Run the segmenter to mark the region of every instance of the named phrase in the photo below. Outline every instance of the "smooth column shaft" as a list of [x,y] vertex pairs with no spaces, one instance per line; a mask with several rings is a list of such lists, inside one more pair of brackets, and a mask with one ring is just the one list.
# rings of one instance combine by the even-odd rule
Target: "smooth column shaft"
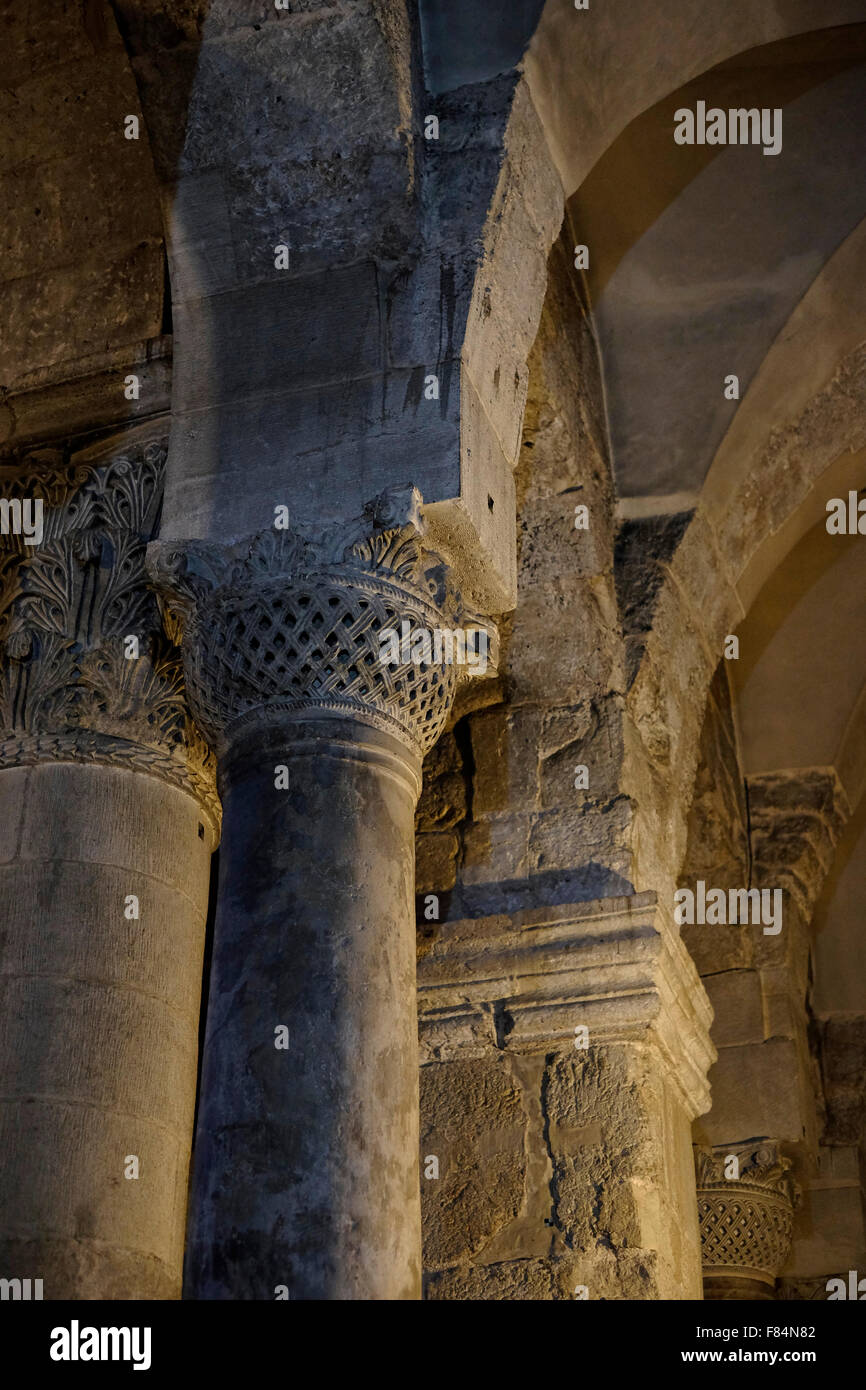
[[[220,769],[224,832],[191,1207],[186,1297],[217,1299],[410,1299],[420,1297],[420,1210],[418,1162],[418,1077],[414,913],[414,808],[420,780],[420,763],[399,740],[358,721],[325,717],[292,723],[286,715],[279,722],[248,729],[234,742]],[[289,788],[277,788],[281,767],[288,768]]]
[[43,1280],[45,1299],[138,1299],[179,1297],[195,1093],[202,961],[209,880],[210,832],[191,796],[146,774],[116,767],[57,763],[0,772],[0,1277]]

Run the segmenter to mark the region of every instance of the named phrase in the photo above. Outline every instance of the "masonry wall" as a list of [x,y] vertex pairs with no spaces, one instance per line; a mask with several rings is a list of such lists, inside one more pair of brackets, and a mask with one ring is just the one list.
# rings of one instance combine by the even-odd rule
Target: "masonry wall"
[[[630,892],[627,849],[628,801],[619,791],[624,667],[613,571],[613,502],[596,343],[581,295],[580,274],[573,269],[566,230],[551,253],[549,291],[531,362],[531,381],[520,461],[517,469],[519,596],[517,608],[502,621],[502,654],[499,679],[466,686],[456,702],[452,731],[429,754],[417,823],[418,894],[457,892],[451,916]],[[592,767],[589,789],[575,789],[575,769],[582,764]],[[590,530],[575,530],[575,506],[589,507]]]
[[[503,650],[498,677],[463,687],[451,727],[427,759],[417,821],[418,948],[422,961],[448,922],[570,903],[622,900],[632,893],[631,801],[622,788],[627,661],[615,577],[616,527],[597,347],[579,273],[573,269],[573,233],[566,226],[550,257],[548,296],[532,357],[529,397],[516,483],[518,499],[518,605],[502,624]],[[698,1297],[700,1278],[690,1132],[679,1101],[650,1049],[610,1043],[578,1053],[570,1043],[530,1055],[506,1050],[511,1021],[506,1007],[490,999],[491,1043],[470,1059],[430,1059],[421,1071],[422,1174],[430,1157],[438,1159],[438,1178],[422,1178],[426,1297],[434,1299],[573,1298],[581,1285],[595,1298]],[[588,507],[589,529],[575,528],[575,508]],[[589,787],[579,786],[581,766],[589,770]]]

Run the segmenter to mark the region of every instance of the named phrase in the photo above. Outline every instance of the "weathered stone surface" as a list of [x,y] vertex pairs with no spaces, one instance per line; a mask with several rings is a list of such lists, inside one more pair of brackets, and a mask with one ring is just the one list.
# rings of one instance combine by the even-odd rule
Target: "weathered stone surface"
[[866,1066],[866,1020],[845,1018],[828,1020],[821,1029],[821,1057],[828,1111],[824,1139],[824,1143],[850,1145],[860,1142],[864,1113],[864,1094],[863,1079]]
[[456,882],[456,861],[460,848],[460,841],[455,833],[420,833],[416,831],[415,884],[416,895],[445,892],[453,888]]
[[821,1274],[846,1278],[848,1269],[861,1269],[866,1257],[866,1230],[864,1224],[862,1184],[857,1150],[853,1147],[823,1147],[818,1150],[817,1173],[805,1188],[800,1207],[795,1215],[793,1245],[786,1272],[792,1278]]
[[655,600],[665,575],[665,565],[681,541],[691,513],[680,513],[625,521],[618,530],[614,554],[617,596],[627,649],[629,685],[634,680],[645,650],[645,636],[653,626]]
[[718,1048],[746,1043],[761,1043],[765,1038],[760,975],[755,971],[729,970],[704,976],[704,983],[714,1012],[713,1041]]
[[699,1132],[715,1145],[744,1136],[772,1134],[785,1141],[796,1143],[803,1138],[807,1119],[801,1087],[801,1075],[795,1043],[777,1038],[754,1044],[721,1048],[718,1059],[710,1073],[713,1102],[712,1111],[700,1121]]
[[547,1261],[538,1260],[534,1261],[521,1260],[486,1266],[452,1269],[431,1273],[425,1277],[425,1299],[433,1301],[479,1301],[488,1300],[523,1301],[544,1301],[571,1296],[556,1280],[557,1270]]
[[0,353],[0,385],[10,390],[35,370],[61,381],[80,354],[101,353],[159,335],[163,305],[162,227],[155,179],[145,129],[137,141],[124,139],[124,117],[130,113],[142,119],[135,85],[111,11],[99,4],[84,12],[73,5],[60,5],[48,17],[27,5],[7,6],[3,18],[3,71],[0,119],[4,132],[0,168],[3,204],[15,213],[8,220],[0,288],[0,314],[4,328]]
[[847,799],[835,771],[811,770],[756,777],[749,780],[749,805],[756,872],[791,894],[804,919],[808,921],[833,858],[835,848],[849,812]]
[[474,716],[470,721],[474,770],[472,786],[473,794],[473,818],[477,819],[500,813],[533,810],[538,807],[539,746],[543,711],[533,706],[522,706],[512,710],[500,706]]
[[[746,802],[732,713],[732,695],[725,664],[721,663],[715,672],[706,703],[698,763],[688,820],[686,852],[679,878],[679,886],[693,889],[699,878],[708,886],[725,890],[750,886],[750,873]],[[748,988],[741,999],[737,983],[747,986],[753,978],[746,972],[756,959],[756,930],[750,927],[697,924],[682,926],[682,936],[709,989],[716,988],[714,1039],[721,1046],[725,1041],[748,1041],[740,1036],[742,1008],[749,1013]],[[750,1035],[755,1021],[745,1026]],[[763,1030],[755,1040],[763,1040]]]
[[641,1057],[618,1045],[593,1048],[579,1060],[561,1059],[550,1074],[547,1104],[561,1137],[555,1159],[556,1216],[569,1248],[579,1255],[576,1263],[591,1298],[689,1297],[698,1284],[694,1242],[694,1219],[687,1198],[691,1183],[687,1122]]
[[[427,1087],[443,1069],[449,1073],[448,1115],[461,1114],[461,1134],[471,1134],[472,1087],[451,1064],[464,1059],[515,1079],[525,1118],[524,1128],[509,1136],[507,1151],[525,1158],[525,1179],[519,1211],[504,1219],[488,1245],[462,1258],[475,1264],[547,1256],[555,1283],[544,1297],[573,1297],[575,1283],[590,1285],[590,1297],[680,1297],[698,1287],[699,1271],[695,1231],[689,1117],[707,1103],[700,1068],[682,1064],[705,1049],[708,1014],[690,1015],[678,970],[693,970],[684,953],[674,962],[660,936],[637,924],[653,906],[636,898],[632,903],[593,904],[442,924],[426,944],[419,965],[422,1053]],[[428,1297],[447,1297],[449,1288],[491,1287],[467,1271],[455,1285],[446,1278],[429,1285]],[[662,1076],[652,1058],[680,1050],[676,1063]],[[589,1051],[575,1049],[575,1023],[589,1028]],[[451,1207],[444,1206],[438,1219],[449,1224]],[[429,1239],[442,1239],[437,1225]],[[630,1045],[640,1036],[648,1046]]]
[[[26,835],[0,873],[5,908],[0,970],[3,987],[3,1076],[0,1115],[6,1159],[0,1194],[3,1262],[10,1276],[32,1276],[34,1258],[45,1272],[47,1298],[179,1298],[194,1100],[209,847],[197,834],[198,811],[190,796],[140,772],[56,765],[28,769],[23,797],[20,771],[0,771],[0,795],[22,805]],[[127,1154],[139,1157],[139,1179],[124,1177]],[[126,916],[130,893],[138,899],[138,917]]]
[[421,1179],[425,1269],[435,1270],[483,1257],[484,1246],[520,1211],[527,1169],[523,1141],[526,1122],[521,1097],[521,1086],[503,1057],[494,1057],[487,1061],[449,1063],[421,1068],[421,1167],[430,1154],[439,1159],[439,1179]]
[[466,783],[462,757],[453,733],[446,731],[428,754],[423,763],[423,787],[416,814],[416,827],[419,832],[431,832],[449,830],[463,820],[466,814]]
[[[615,694],[606,699],[569,708],[546,710],[540,750],[541,805],[544,809],[578,806],[605,814],[613,809],[619,795],[624,752],[621,697]],[[589,785],[585,788],[575,785],[580,767],[586,767]]]
[[[294,1298],[414,1298],[420,1294],[420,1220],[418,1182],[417,1033],[414,1004],[413,815],[420,768],[394,737],[344,719],[288,723],[278,720],[257,725],[222,761],[224,828],[210,998],[192,1190],[187,1279],[190,1296],[209,1299],[273,1299],[275,1286],[286,1285]],[[273,768],[281,762],[289,767],[290,789],[275,790]],[[275,1029],[288,1027],[288,1046],[277,1050]],[[251,881],[249,865],[267,863],[269,872]],[[259,813],[269,805],[266,834]]]
[[467,825],[463,839],[464,853],[461,878],[466,885],[495,883],[526,878],[530,872],[529,838],[532,822],[528,815],[508,815],[488,819]]
[[[169,627],[186,617],[191,704],[220,753],[227,816],[188,1288],[206,1296],[416,1297],[424,1203],[428,1298],[559,1299],[697,1298],[701,1280],[689,1124],[725,1148],[777,1133],[805,1188],[784,1295],[815,1296],[829,1263],[863,1260],[855,1154],[864,1137],[856,837],[866,754],[858,679],[860,612],[849,565],[799,563],[828,496],[861,490],[864,452],[863,245],[858,109],[866,42],[855,0],[810,4],[793,0],[768,19],[745,0],[695,16],[672,0],[662,28],[650,0],[579,14],[569,0],[482,8],[463,0],[291,0],[90,0],[49,7],[14,3],[0,15],[0,195],[10,211],[0,293],[0,463],[31,464],[40,486],[71,460],[91,468],[109,428],[172,414],[169,491],[138,532],[133,590],[106,517],[21,563],[18,537],[3,547],[0,780],[2,1087],[13,1178],[4,1177],[0,1268],[51,1267],[49,1291],[177,1297],[207,871],[220,808],[204,787],[179,669],[139,565],[144,539],[189,537],[182,609],[161,589]],[[430,542],[479,612],[507,615],[496,678],[462,686],[424,674],[390,686],[358,634],[371,594],[394,617],[402,577],[357,564],[358,545],[283,566],[273,509],[317,530],[394,485],[425,491]],[[755,83],[784,110],[786,158],[676,145],[669,136],[674,105]],[[673,926],[673,891],[696,882],[784,889],[784,928]],[[799,632],[806,594],[819,616],[769,686],[761,664],[780,629]],[[115,639],[147,617],[149,665],[119,666]],[[419,955],[424,1134],[418,1147],[413,951]],[[139,1186],[117,1178],[111,1155],[135,1145],[146,1160]],[[712,1295],[766,1297],[770,1282],[752,1269]],[[262,1032],[263,1009],[291,1030],[285,1055]],[[131,873],[142,917],[116,921]],[[708,1090],[710,995],[721,1055]],[[721,396],[723,368],[749,387],[737,405]],[[745,690],[764,681],[761,741]],[[726,635],[741,634],[741,664],[720,664]],[[747,228],[744,241],[712,242],[725,219]],[[797,743],[808,724],[824,733],[813,758]],[[22,1143],[65,1155],[29,1167]],[[142,117],[139,141],[122,139],[125,114]],[[441,1159],[439,1178],[417,1178],[426,1153]],[[835,916],[812,918],[826,880]],[[139,400],[120,395],[129,372],[140,377]]]

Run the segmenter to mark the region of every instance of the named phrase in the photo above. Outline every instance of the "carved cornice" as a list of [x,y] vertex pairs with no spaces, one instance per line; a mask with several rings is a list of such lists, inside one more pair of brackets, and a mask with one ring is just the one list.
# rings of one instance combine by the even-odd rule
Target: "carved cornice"
[[221,753],[241,725],[282,712],[306,711],[356,717],[396,735],[422,755],[434,744],[446,722],[457,683],[466,670],[450,662],[387,664],[381,660],[381,633],[408,622],[412,631],[482,627],[490,640],[490,626],[465,610],[443,560],[425,547],[420,493],[409,488],[387,491],[368,503],[362,518],[317,532],[269,529],[230,547],[195,541],[176,543],[157,541],[148,548],[148,568],[162,596],[166,626],[182,642],[187,693],[197,721],[212,745]]
[[[166,449],[162,443],[146,442],[99,462],[66,464],[53,450],[35,454],[21,467],[0,469],[0,497],[43,500],[43,534],[38,544],[28,546],[21,535],[0,535],[0,638],[5,648],[0,670],[0,767],[55,761],[89,761],[137,767],[194,793],[218,828],[219,810],[215,789],[214,759],[187,713],[180,654],[167,638],[144,565],[146,545],[156,531],[161,505]],[[126,638],[137,638],[139,655],[127,656]]]
[[[716,1056],[709,1034],[712,1012],[692,959],[665,920],[653,892],[625,898],[578,903],[445,923],[418,962],[419,1023],[423,1060],[484,1056],[493,1045],[510,1051],[535,1052],[574,1047],[576,1025],[586,1025],[591,1048],[621,1041],[653,1046],[690,1119],[707,1111],[710,1101],[707,1073]],[[497,1028],[497,1018],[508,1015],[507,1034]]]
[[[704,1277],[717,1280],[726,1277],[773,1285],[788,1257],[791,1245],[794,1209],[799,1200],[799,1190],[791,1174],[791,1161],[782,1156],[776,1143],[767,1139],[758,1143],[696,1150],[697,1194]],[[739,1177],[725,1177],[735,1156]]]

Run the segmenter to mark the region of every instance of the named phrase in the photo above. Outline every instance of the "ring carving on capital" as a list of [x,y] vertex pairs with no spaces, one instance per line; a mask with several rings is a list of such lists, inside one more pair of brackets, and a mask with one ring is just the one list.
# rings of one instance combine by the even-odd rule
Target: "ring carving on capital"
[[256,718],[303,711],[354,717],[394,734],[423,756],[439,737],[448,718],[457,683],[466,672],[452,660],[402,660],[390,665],[382,659],[382,633],[446,631],[455,634],[474,628],[491,638],[491,625],[465,609],[442,558],[425,547],[420,494],[413,488],[387,490],[369,503],[359,519],[314,531],[269,529],[229,547],[205,542],[154,542],[148,549],[148,567],[162,598],[167,629],[182,643],[187,693],[200,728],[217,751],[225,748],[227,731]]

